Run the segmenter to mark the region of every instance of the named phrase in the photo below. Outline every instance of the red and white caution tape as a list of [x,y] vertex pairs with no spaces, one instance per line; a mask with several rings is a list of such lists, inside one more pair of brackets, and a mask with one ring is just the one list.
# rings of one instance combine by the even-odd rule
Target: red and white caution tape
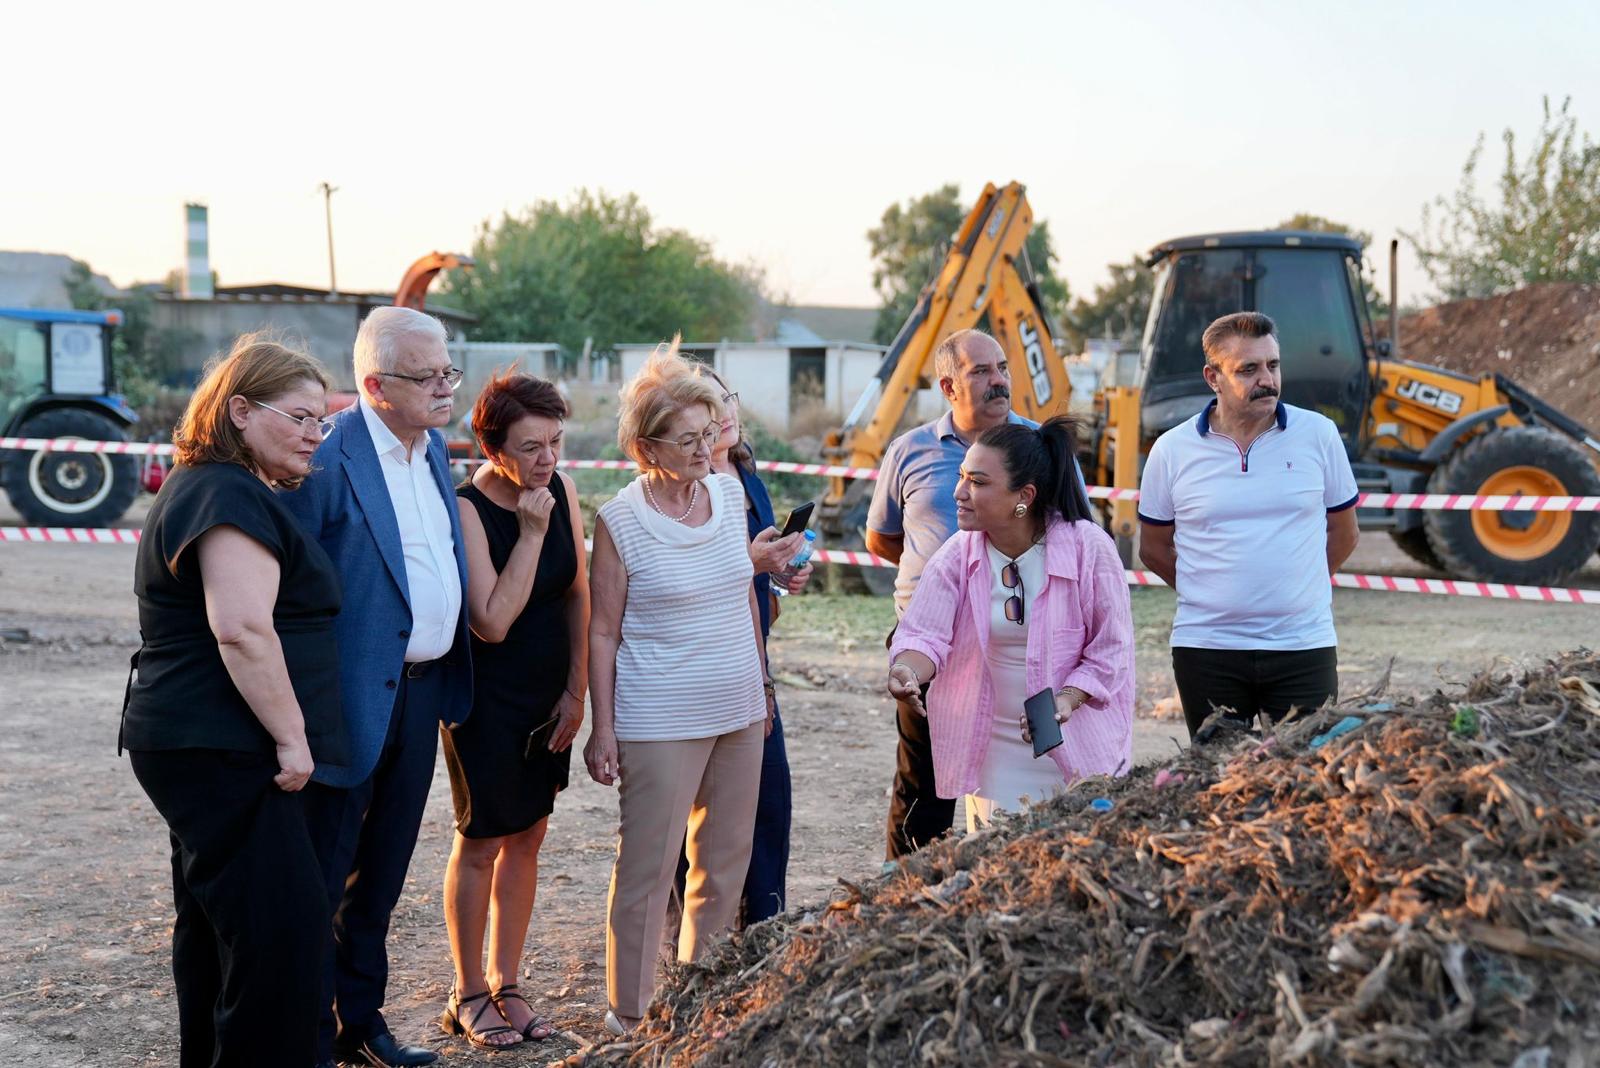
[[62,542],[86,544],[130,544],[139,542],[141,531],[137,529],[113,528],[77,528],[0,526],[0,543],[19,542]]
[[[1525,586],[1455,580],[1340,573],[1332,577],[1333,585],[1340,588],[1483,598],[1600,605],[1600,590]],[[0,526],[0,542],[99,544],[136,544],[140,538],[140,530],[123,528],[80,528]],[[812,557],[814,561],[875,567],[892,568],[897,565],[867,552],[844,550],[817,550]],[[1154,572],[1126,570],[1125,575],[1129,585],[1154,586],[1166,585]]]
[[101,441],[71,438],[65,439],[51,439],[0,437],[0,449],[53,452],[98,453],[136,455],[172,455],[176,448],[171,444],[113,441]]
[[1435,494],[1361,494],[1358,503],[1358,507],[1427,510],[1480,510],[1589,512],[1600,511],[1600,497],[1486,495],[1482,496]]
[[[1539,512],[1600,512],[1600,497],[1425,494],[1361,494],[1356,505],[1362,508]],[[172,455],[175,447],[169,444],[72,439],[0,438],[0,450],[122,454],[127,455]],[[871,480],[878,478],[877,469],[782,461],[756,461],[758,470],[825,477]],[[563,459],[558,466],[569,469],[636,470],[636,465],[630,460],[587,460]],[[1088,497],[1116,501],[1138,501],[1139,490],[1101,486],[1087,486]]]
[[[1600,604],[1600,590],[1527,586],[1445,579],[1414,578],[1382,575],[1339,573],[1332,576],[1332,584],[1337,588],[1497,599],[1526,600],[1554,603]],[[1164,582],[1154,572],[1129,570],[1124,573],[1131,585],[1164,586]]]

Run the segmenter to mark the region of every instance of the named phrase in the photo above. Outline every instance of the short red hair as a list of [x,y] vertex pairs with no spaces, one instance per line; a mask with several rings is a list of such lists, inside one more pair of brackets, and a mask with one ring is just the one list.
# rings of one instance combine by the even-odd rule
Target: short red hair
[[485,454],[496,455],[500,453],[512,424],[524,417],[531,415],[565,421],[569,414],[569,407],[556,386],[549,381],[524,373],[512,371],[494,375],[480,394],[472,411],[472,426],[480,448]]

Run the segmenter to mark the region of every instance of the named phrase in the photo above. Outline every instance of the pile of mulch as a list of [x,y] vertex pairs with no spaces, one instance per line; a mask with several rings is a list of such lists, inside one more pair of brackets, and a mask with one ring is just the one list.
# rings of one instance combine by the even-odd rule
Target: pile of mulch
[[1094,780],[997,828],[922,851],[890,874],[857,885],[841,879],[833,901],[818,913],[794,912],[748,929],[694,965],[678,967],[634,1036],[586,1052],[589,1065],[1069,1065],[1172,1064],[1513,1065],[1520,1068],[1600,1063],[1600,658],[1583,650],[1521,675],[1488,675],[1421,699],[1380,700],[1377,692],[1283,723],[1262,737],[1233,735],[1117,781]]
[[[1529,389],[1593,430],[1600,429],[1600,284],[1570,283],[1539,283],[1495,297],[1446,303],[1400,319],[1400,357],[1469,375],[1498,372]],[[1377,323],[1378,336],[1387,337],[1387,319]]]

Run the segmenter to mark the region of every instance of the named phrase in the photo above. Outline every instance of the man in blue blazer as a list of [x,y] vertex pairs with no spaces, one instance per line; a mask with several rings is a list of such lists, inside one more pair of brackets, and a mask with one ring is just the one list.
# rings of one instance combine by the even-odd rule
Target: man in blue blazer
[[318,450],[310,478],[282,501],[330,556],[343,584],[344,608],[337,620],[343,713],[349,741],[349,764],[317,766],[305,794],[307,816],[328,883],[333,919],[319,1054],[321,1064],[424,1065],[437,1059],[432,1050],[399,1044],[382,1017],[388,965],[385,943],[392,911],[401,893],[433,776],[440,724],[454,725],[467,717],[472,698],[466,606],[466,561],[443,437],[461,372],[451,367],[440,322],[410,308],[386,307],[374,310],[360,327],[353,355],[360,402],[335,416],[336,428]]

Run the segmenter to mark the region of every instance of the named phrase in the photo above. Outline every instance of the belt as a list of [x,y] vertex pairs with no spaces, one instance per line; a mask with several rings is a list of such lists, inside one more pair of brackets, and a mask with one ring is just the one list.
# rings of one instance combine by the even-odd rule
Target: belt
[[404,677],[408,679],[418,679],[424,677],[435,667],[443,662],[443,657],[429,661],[415,662],[407,662],[404,666]]

